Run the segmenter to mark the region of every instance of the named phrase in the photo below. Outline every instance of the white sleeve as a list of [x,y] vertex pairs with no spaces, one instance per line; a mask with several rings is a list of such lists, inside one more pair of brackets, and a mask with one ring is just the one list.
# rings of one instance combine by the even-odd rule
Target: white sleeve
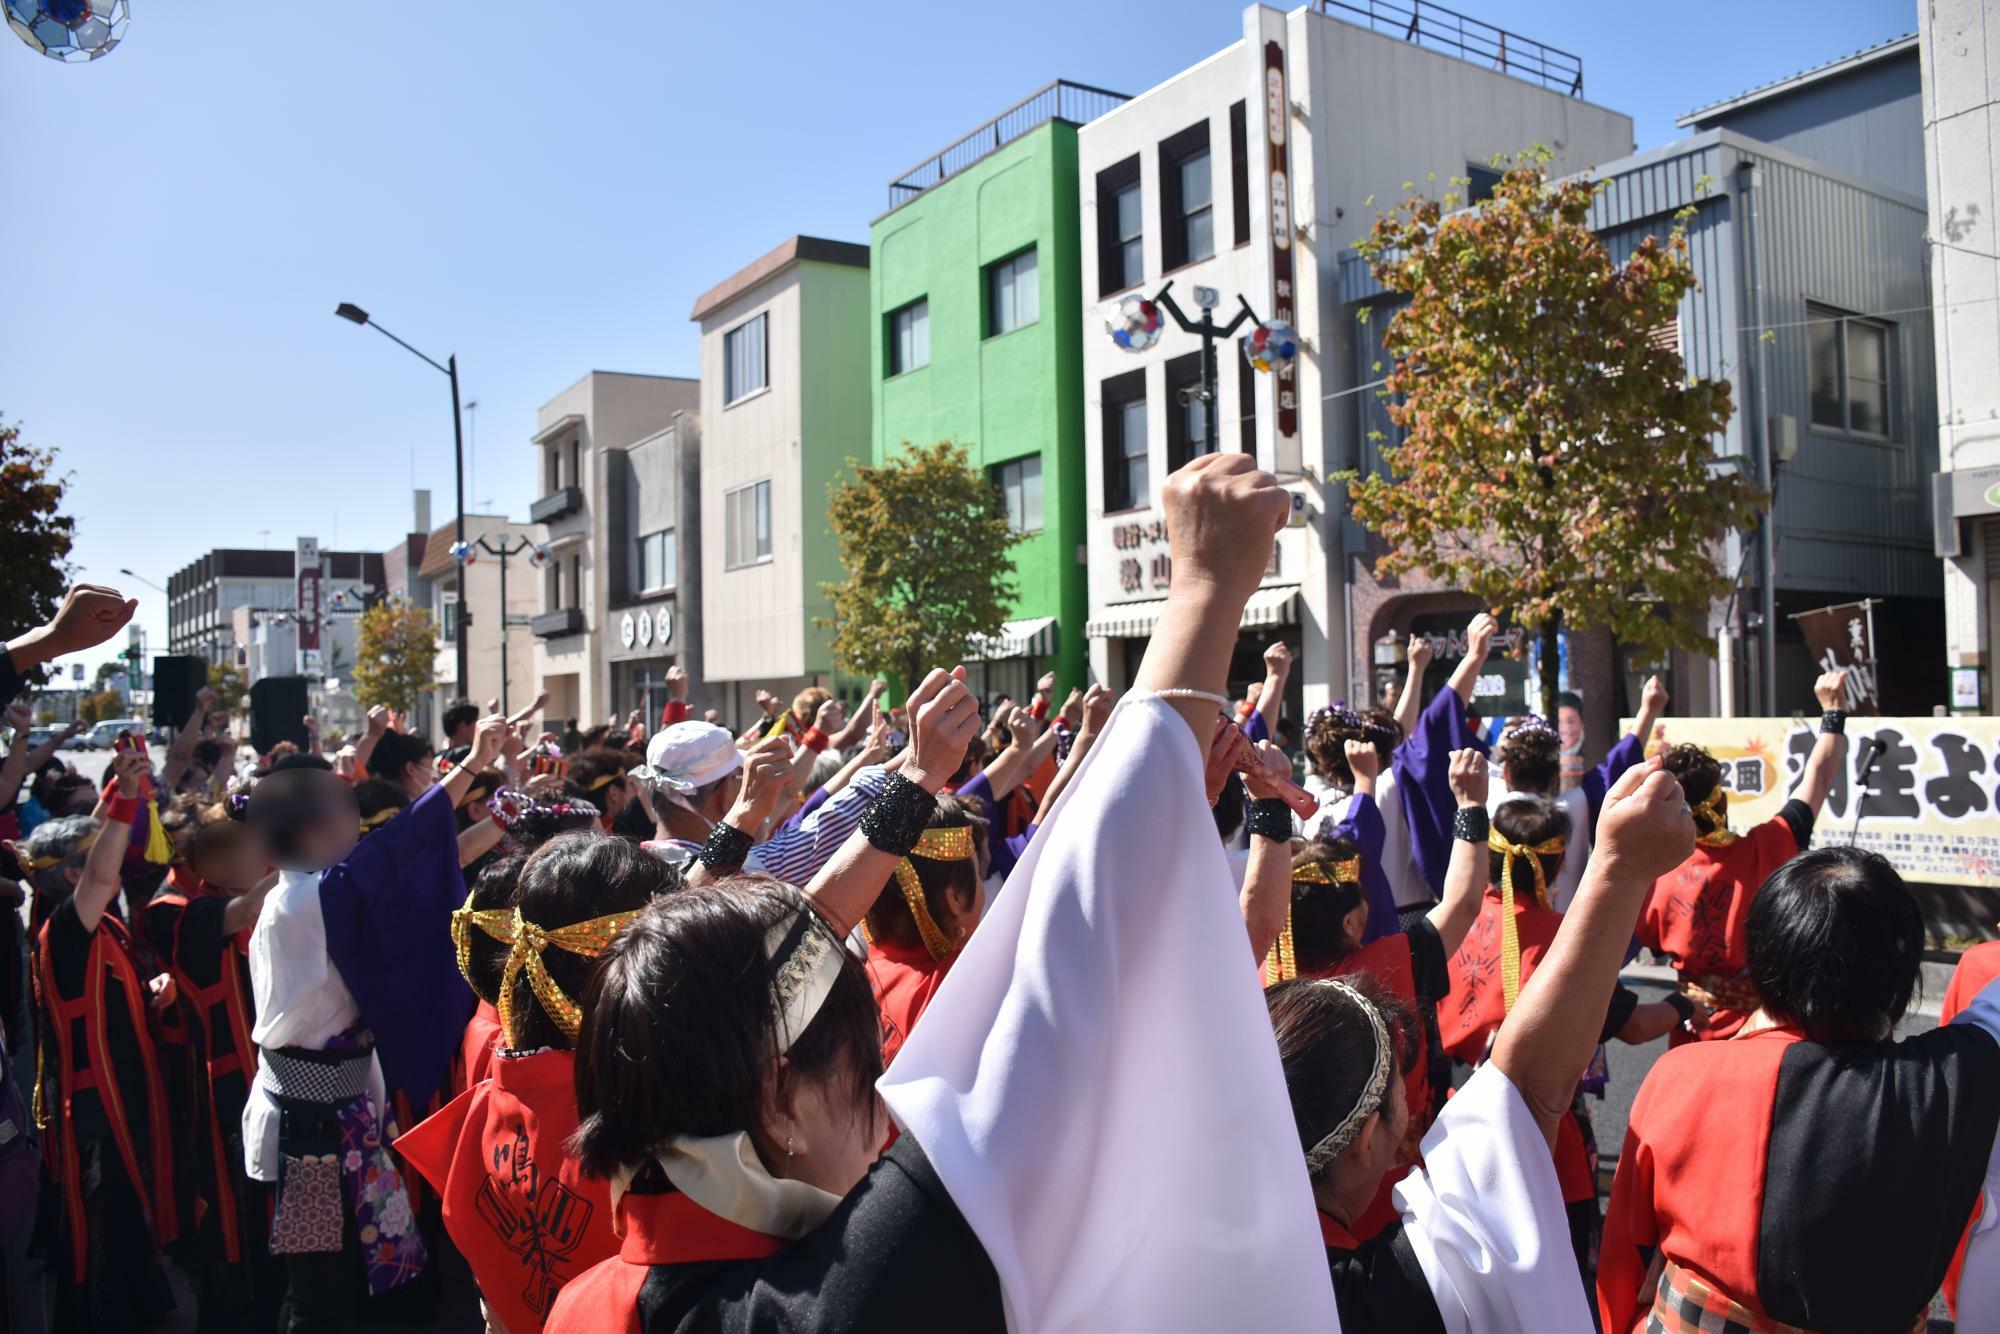
[[1386,770],[1377,778],[1376,801],[1385,829],[1381,868],[1387,879],[1398,908],[1429,903],[1433,897],[1414,860],[1407,821],[1401,806],[1400,791],[1393,772]]
[[[1996,1334],[2000,1329],[2000,1161],[1990,1155],[1980,1199],[1980,1215],[1966,1247],[1958,1298],[1956,1328],[1960,1334]],[[1952,1022],[1976,1024],[2000,1041],[2000,978],[1988,983]]]
[[1551,904],[1557,912],[1566,912],[1578,889],[1592,847],[1588,813],[1588,798],[1579,787],[1562,794],[1560,799],[1569,817],[1570,829],[1563,858],[1554,884],[1550,886]]
[[1394,1197],[1414,1252],[1437,1303],[1445,1328],[1453,1334],[1496,1334],[1593,1330],[1593,1321],[1574,1257],[1565,1208],[1548,1141],[1513,1084],[1496,1065],[1484,1064],[1452,1098],[1422,1143],[1423,1164],[1395,1188]]
[[329,957],[319,894],[320,875],[288,873],[271,892],[253,930],[248,956],[256,1014],[252,1040],[265,1047],[299,1046],[317,1048],[358,1019],[358,1009]]

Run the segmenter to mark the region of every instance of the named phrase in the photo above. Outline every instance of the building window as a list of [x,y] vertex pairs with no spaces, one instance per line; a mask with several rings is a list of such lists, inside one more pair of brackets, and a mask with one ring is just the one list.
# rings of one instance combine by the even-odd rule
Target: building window
[[890,313],[889,317],[888,342],[888,373],[893,376],[926,366],[930,360],[929,320],[927,299],[920,299]]
[[1200,353],[1196,352],[1171,359],[1165,365],[1169,429],[1168,434],[1168,471],[1175,471],[1194,458],[1216,451],[1217,446],[1209,437],[1205,405],[1201,397]]
[[1103,422],[1105,509],[1107,513],[1133,509],[1147,504],[1149,497],[1149,455],[1147,434],[1144,369],[1138,369],[1103,381]]
[[562,565],[560,559],[550,562],[546,578],[545,601],[545,610],[558,610],[563,608],[562,587]]
[[1254,458],[1257,450],[1257,384],[1258,374],[1247,358],[1239,354],[1235,358],[1239,373],[1238,403],[1239,423],[1239,448],[1241,452]]
[[1208,122],[1204,120],[1169,138],[1160,145],[1163,257],[1165,269],[1171,270],[1214,256],[1213,206]]
[[1889,436],[1890,386],[1889,325],[1809,304],[1807,332],[1811,377],[1811,422],[1814,426],[1880,438]]
[[1467,205],[1477,204],[1491,197],[1502,178],[1502,173],[1489,167],[1467,163],[1466,174],[1468,182],[1466,200]]
[[580,608],[582,600],[581,589],[581,552],[571,558],[567,608]]
[[1250,243],[1250,182],[1246,101],[1237,101],[1230,110],[1231,178],[1234,242],[1239,248]]
[[1038,533],[1043,527],[1042,460],[1038,455],[1004,463],[993,470],[994,483],[1001,496],[1003,508],[1011,530],[1017,533]]
[[459,599],[456,592],[442,592],[440,598],[438,618],[442,643],[451,644],[456,643],[458,634],[459,610]]
[[669,590],[677,585],[677,548],[675,530],[666,530],[641,537],[638,541],[636,551],[636,569],[637,585],[641,591],[647,593]]
[[559,447],[551,447],[547,452],[547,485],[545,494],[553,494],[562,487],[560,465],[561,455]]
[[1108,295],[1138,284],[1143,278],[1143,208],[1139,155],[1134,155],[1097,174],[1097,212],[1099,236],[1100,295]]
[[770,559],[772,552],[771,527],[771,483],[766,479],[725,493],[724,521],[725,568],[735,568],[754,564]]
[[760,313],[724,334],[724,402],[727,406],[767,387],[767,317]]
[[1039,316],[1039,291],[1036,251],[1032,247],[988,267],[988,336],[998,336],[1036,322]]
[[582,487],[581,459],[581,442],[580,435],[571,439],[569,443],[569,468],[568,485]]

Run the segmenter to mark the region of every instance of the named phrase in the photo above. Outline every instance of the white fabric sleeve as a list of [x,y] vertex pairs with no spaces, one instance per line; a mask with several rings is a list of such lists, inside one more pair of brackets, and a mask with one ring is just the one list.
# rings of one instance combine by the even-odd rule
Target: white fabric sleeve
[[1429,904],[1434,897],[1415,862],[1406,815],[1402,808],[1400,790],[1393,772],[1386,768],[1376,780],[1375,800],[1385,827],[1382,866],[1398,908]]
[[1592,846],[1587,795],[1579,787],[1562,794],[1560,799],[1569,818],[1569,832],[1562,861],[1555,881],[1550,887],[1551,904],[1557,912],[1566,912],[1578,889]]
[[1590,1334],[1594,1325],[1571,1245],[1567,1217],[1549,1143],[1515,1087],[1497,1065],[1484,1064],[1450,1100],[1422,1143],[1423,1164],[1395,1188],[1394,1200],[1403,1217],[1408,1239],[1451,1334],[1561,1334],[1564,1330]]
[[1185,720],[1156,696],[1133,694],[1121,702],[1082,770],[1028,849],[879,1087],[897,1122],[918,1141],[996,1268],[1010,1330],[1339,1330],[1330,1274],[1270,1023],[1254,969],[1244,966],[1242,918],[1205,798],[1197,745]]
[[[1989,1159],[1981,1191],[1980,1214],[1966,1247],[1958,1296],[1956,1329],[1962,1334],[1995,1334],[2000,1331],[2000,1151]],[[2000,978],[1988,983],[1952,1022],[1978,1025],[2000,1041]]]

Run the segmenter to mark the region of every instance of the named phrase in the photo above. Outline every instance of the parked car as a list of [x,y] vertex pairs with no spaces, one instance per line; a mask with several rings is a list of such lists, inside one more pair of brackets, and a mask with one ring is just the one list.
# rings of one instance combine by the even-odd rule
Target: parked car
[[27,735],[27,741],[30,748],[37,748],[47,743],[55,734],[55,729],[47,726],[36,726],[30,728]]
[[125,718],[107,720],[97,723],[86,735],[90,740],[89,750],[107,750],[112,748],[117,737],[129,731],[136,731],[144,735],[148,725],[144,720],[135,718]]
[[71,751],[87,751],[95,748],[92,743],[92,733],[86,730],[70,736],[61,743],[59,749]]

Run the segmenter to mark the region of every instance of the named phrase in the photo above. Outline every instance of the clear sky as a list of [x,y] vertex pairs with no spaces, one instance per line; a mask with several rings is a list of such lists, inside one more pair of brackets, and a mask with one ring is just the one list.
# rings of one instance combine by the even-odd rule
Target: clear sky
[[[386,549],[408,530],[413,469],[440,523],[451,509],[450,403],[444,378],[381,337],[332,316],[348,300],[438,360],[456,351],[474,425],[467,508],[524,515],[535,485],[529,444],[536,408],[591,368],[693,375],[698,338],[687,318],[694,296],[794,232],[865,242],[892,177],[1057,76],[1136,94],[1236,39],[1242,10],[1229,0],[1014,0],[1006,5],[597,3],[225,4],[218,0],[135,0],[126,42],[98,63],[66,67],[0,35],[0,185],[11,220],[0,304],[10,333],[0,385],[0,414],[61,453],[85,576],[136,593],[155,651],[164,651],[164,598],[116,573],[125,566],[156,582],[213,546],[289,546],[302,533],[338,548]],[[1641,148],[1672,140],[1683,111],[1915,29],[1915,0],[1689,0],[1668,6],[1607,0],[1460,0],[1467,13],[1582,56],[1589,99],[1632,114]]]

